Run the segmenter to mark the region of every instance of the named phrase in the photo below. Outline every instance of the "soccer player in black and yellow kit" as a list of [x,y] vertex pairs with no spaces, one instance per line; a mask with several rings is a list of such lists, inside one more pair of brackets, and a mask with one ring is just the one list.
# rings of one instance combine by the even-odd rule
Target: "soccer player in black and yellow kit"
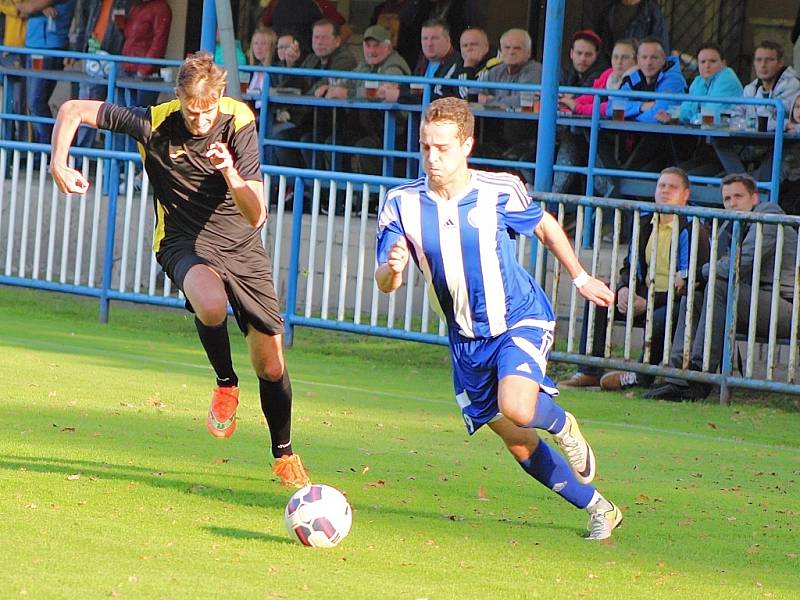
[[68,150],[77,129],[81,124],[128,134],[137,141],[153,189],[156,218],[154,249],[158,263],[186,296],[188,309],[194,312],[198,334],[217,377],[207,420],[208,431],[216,437],[229,438],[235,430],[239,391],[237,376],[233,368],[226,322],[228,302],[247,341],[251,360],[259,380],[261,405],[271,434],[274,471],[285,484],[300,487],[308,482],[308,475],[298,456],[292,452],[290,435],[292,392],[282,350],[283,322],[273,284],[270,261],[261,243],[259,233],[266,219],[254,115],[245,104],[222,95],[228,74],[206,53],[197,53],[187,59],[180,68],[175,89],[177,99],[147,108],[125,108],[101,101],[70,100],[59,111],[52,137],[51,174],[62,193],[85,193],[90,183],[77,171],[67,166]]

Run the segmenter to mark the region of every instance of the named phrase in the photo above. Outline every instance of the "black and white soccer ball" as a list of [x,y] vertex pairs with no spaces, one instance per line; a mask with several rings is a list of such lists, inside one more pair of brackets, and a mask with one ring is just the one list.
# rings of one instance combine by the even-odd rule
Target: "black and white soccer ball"
[[309,484],[295,492],[286,505],[284,519],[287,530],[291,538],[307,547],[328,548],[336,546],[348,535],[352,524],[352,510],[345,496],[335,488],[322,484]]

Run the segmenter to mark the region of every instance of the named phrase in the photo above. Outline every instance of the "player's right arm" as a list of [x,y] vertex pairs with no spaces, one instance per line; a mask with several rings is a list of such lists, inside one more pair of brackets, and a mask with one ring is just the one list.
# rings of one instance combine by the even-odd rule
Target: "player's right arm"
[[393,292],[402,285],[402,274],[405,269],[409,259],[409,253],[405,237],[400,237],[391,248],[388,254],[387,261],[379,266],[376,270],[375,274],[375,278],[377,286],[382,292],[387,293]]
[[82,194],[87,191],[89,184],[81,173],[67,165],[67,160],[70,146],[77,130],[80,125],[98,126],[98,115],[102,102],[93,100],[70,100],[62,105],[58,113],[52,135],[52,151],[50,165],[50,170],[54,180],[61,192]]

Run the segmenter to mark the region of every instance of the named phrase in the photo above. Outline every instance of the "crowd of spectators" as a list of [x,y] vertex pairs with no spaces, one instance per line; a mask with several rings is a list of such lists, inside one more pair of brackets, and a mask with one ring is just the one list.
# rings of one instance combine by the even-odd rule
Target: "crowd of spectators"
[[[411,75],[440,80],[431,84],[426,97],[459,96],[483,111],[537,111],[538,95],[480,84],[541,84],[542,72],[528,30],[509,28],[494,43],[485,30],[476,0],[387,0],[377,5],[359,46],[347,43],[353,30],[329,0],[267,0],[247,44],[237,47],[237,63],[340,72],[336,77],[283,74],[271,77],[269,84],[283,94],[297,94],[340,102],[331,108],[272,103],[269,114],[270,160],[289,167],[338,168],[362,173],[387,174],[382,159],[373,153],[336,154],[307,151],[282,142],[333,144],[375,149],[384,146],[384,111],[343,104],[352,100],[391,103],[396,116],[396,147],[403,147],[408,136],[408,115],[401,106],[422,102],[421,86],[344,77],[342,71],[382,76]],[[656,0],[611,0],[592,27],[568,35],[569,52],[560,77],[561,87],[585,88],[593,93],[560,93],[560,114],[589,117],[598,105],[600,116],[650,125],[637,133],[602,132],[599,151],[628,155],[621,167],[660,173],[652,199],[655,204],[685,206],[691,199],[690,175],[724,176],[720,203],[729,209],[781,215],[781,207],[761,202],[755,182],[746,174],[731,175],[723,157],[734,155],[762,182],[772,172],[772,147],[685,135],[666,153],[658,127],[720,125],[800,133],[800,78],[785,61],[782,45],[768,40],[757,43],[752,60],[754,79],[744,86],[716,42],[702,43],[696,50],[696,75],[671,53],[666,21]],[[709,241],[705,228],[693,249],[697,266],[695,290],[687,290],[691,226],[683,217],[662,216],[643,220],[637,248],[631,248],[621,270],[613,320],[625,320],[630,311],[635,325],[642,325],[649,308],[652,337],[648,359],[655,365],[663,360],[663,342],[674,334],[670,362],[676,367],[683,354],[683,331],[695,331],[690,368],[698,368],[706,326],[713,326],[712,370],[718,365],[728,256],[719,257],[715,280],[708,281]],[[165,54],[172,16],[166,0],[0,0],[5,45],[159,58]],[[494,117],[478,120],[476,155],[529,162],[535,158],[536,120]],[[52,79],[20,76],[7,79],[11,111],[50,117],[49,100],[56,82]],[[788,138],[780,171],[785,212],[800,213],[800,141]],[[625,372],[584,368],[561,385],[602,385],[606,390],[652,384],[652,378]],[[583,132],[560,127],[557,138],[556,165],[587,165],[588,143]],[[605,347],[607,311],[597,309],[592,323],[585,312],[580,351],[602,357]],[[54,71],[77,66],[65,59],[7,54],[2,57],[4,67]],[[675,379],[651,391],[653,397],[681,399],[702,397],[707,388]],[[117,101],[130,105],[154,105],[159,94],[130,85]],[[780,123],[775,107],[719,103],[714,99],[739,97],[780,100],[786,112]],[[123,63],[122,76],[142,81],[159,74],[156,66],[146,63]],[[579,190],[580,176],[556,169],[552,190],[564,193]],[[107,93],[105,81],[89,78],[77,88],[79,98],[104,99]],[[266,74],[258,71],[247,81],[246,98],[259,110]],[[701,96],[708,101],[607,96],[604,91]],[[744,267],[755,251],[755,227],[744,228]],[[31,141],[47,143],[51,126],[38,122],[31,125]],[[761,281],[758,316],[766,315],[771,281]],[[6,122],[3,137],[25,139],[21,122]],[[92,76],[103,76],[103,61],[79,66]],[[676,228],[678,265],[670,274],[670,248]],[[598,176],[594,186],[596,195],[611,191],[611,181]],[[688,295],[699,308],[692,323],[685,323]],[[93,130],[78,134],[78,145],[89,146],[94,143]],[[774,230],[765,227],[761,242],[767,255]],[[740,324],[748,321],[747,304],[740,304]],[[705,310],[716,304],[713,320],[705,323]],[[785,312],[790,299],[783,296],[778,310]],[[635,286],[628,289],[629,273],[634,272]],[[771,276],[771,268],[762,268],[762,277]],[[785,238],[784,249],[797,246]],[[669,321],[675,331],[664,331]]]

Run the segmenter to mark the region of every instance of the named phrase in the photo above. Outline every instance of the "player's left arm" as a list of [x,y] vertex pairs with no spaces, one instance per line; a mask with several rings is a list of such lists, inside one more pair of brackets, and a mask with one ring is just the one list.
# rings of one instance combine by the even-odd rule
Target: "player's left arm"
[[581,265],[567,237],[562,228],[551,214],[544,212],[534,232],[539,239],[552,253],[568,272],[580,294],[586,299],[599,306],[606,307],[614,302],[614,294],[605,283],[587,274]]
[[215,142],[209,146],[206,156],[224,177],[232,196],[234,203],[248,222],[255,228],[259,227],[266,221],[266,209],[263,192],[263,185],[262,181],[247,180],[242,177],[234,162],[233,156],[228,145],[222,142]]

